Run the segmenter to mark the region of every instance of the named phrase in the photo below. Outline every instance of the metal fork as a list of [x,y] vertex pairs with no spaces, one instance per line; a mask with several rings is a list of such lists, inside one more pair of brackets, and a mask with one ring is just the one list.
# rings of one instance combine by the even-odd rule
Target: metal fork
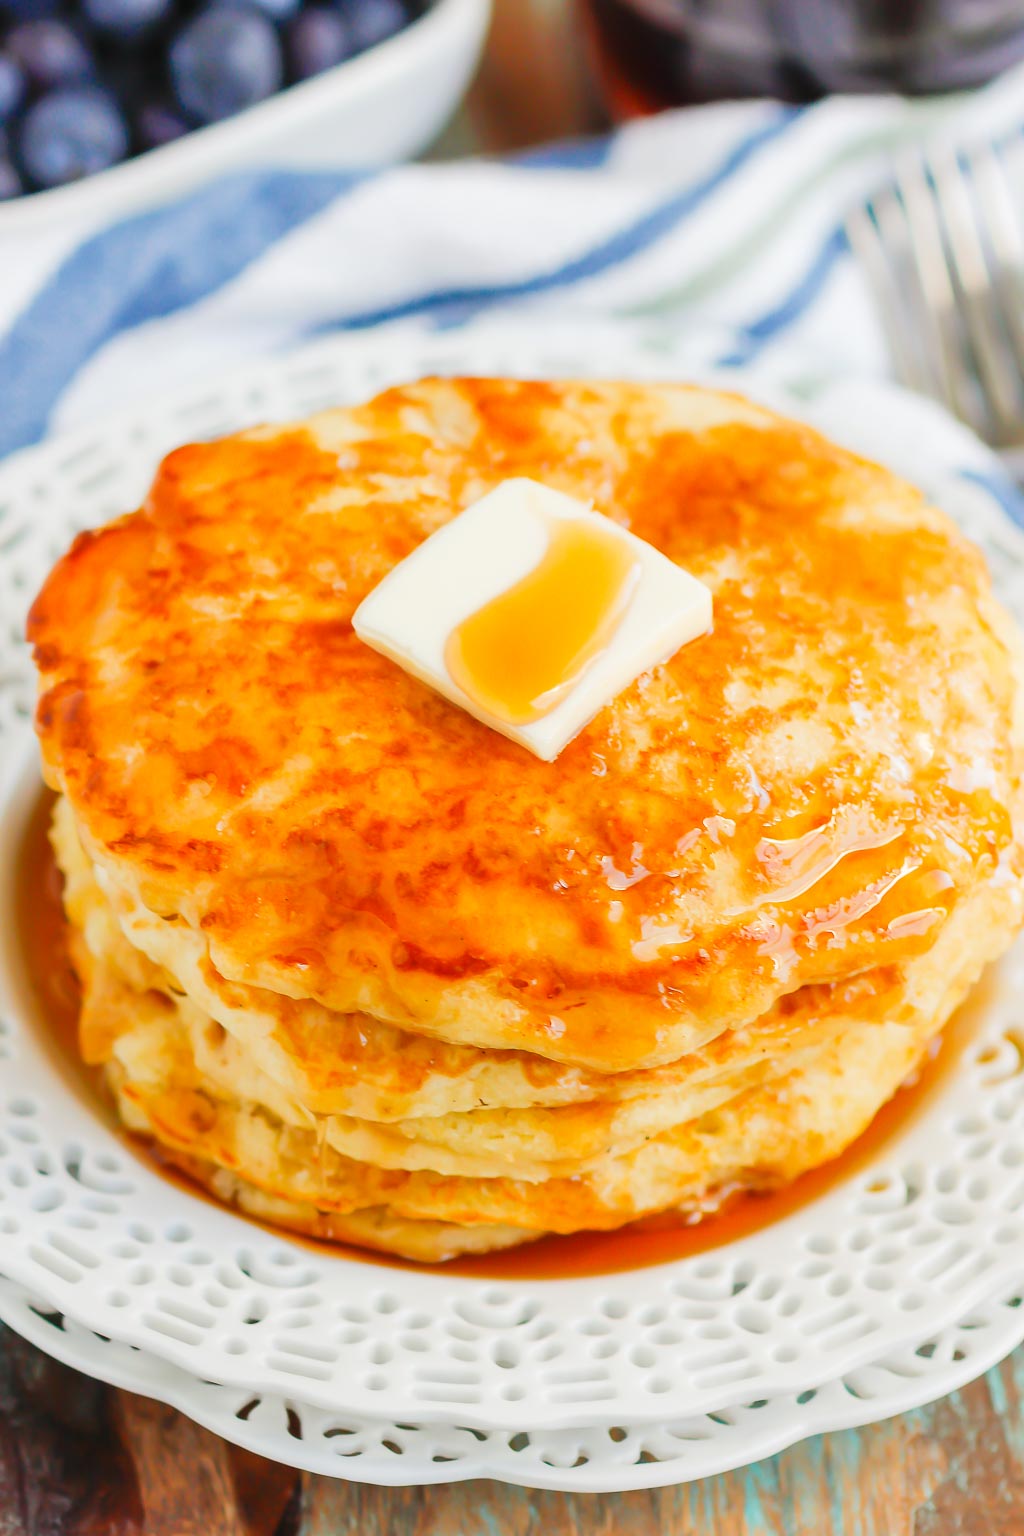
[[1024,137],[984,144],[958,151],[951,148],[901,158],[890,181],[847,219],[847,235],[868,279],[885,324],[892,360],[902,382],[941,401],[1001,455],[1013,476],[1024,485]]

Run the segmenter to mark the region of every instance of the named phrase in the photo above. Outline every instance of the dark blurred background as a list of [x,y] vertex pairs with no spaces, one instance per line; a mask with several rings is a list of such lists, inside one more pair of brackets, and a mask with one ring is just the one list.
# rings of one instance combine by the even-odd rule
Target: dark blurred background
[[495,22],[481,78],[471,100],[472,118],[484,142],[531,142],[670,106],[766,95],[803,103],[833,92],[946,92],[983,84],[1024,57],[1024,0],[496,0]]

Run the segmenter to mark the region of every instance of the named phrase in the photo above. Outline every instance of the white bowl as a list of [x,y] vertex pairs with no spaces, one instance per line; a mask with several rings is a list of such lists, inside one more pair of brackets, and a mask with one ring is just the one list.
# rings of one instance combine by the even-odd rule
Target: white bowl
[[389,163],[416,154],[432,141],[458,105],[478,62],[490,19],[491,0],[434,0],[425,14],[396,36],[306,82],[291,87],[231,119],[195,131],[181,139],[77,183],[0,204],[0,240],[58,225],[69,218],[100,224],[158,203],[220,173],[256,167],[357,169]]

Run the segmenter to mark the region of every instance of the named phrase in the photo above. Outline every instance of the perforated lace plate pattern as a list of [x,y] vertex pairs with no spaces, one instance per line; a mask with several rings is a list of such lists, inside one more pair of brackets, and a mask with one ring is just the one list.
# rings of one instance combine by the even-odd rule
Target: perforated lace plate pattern
[[1014,1349],[1024,1337],[1024,1300],[1016,1290],[976,1308],[932,1339],[899,1349],[817,1388],[655,1425],[634,1426],[612,1423],[580,1429],[487,1431],[456,1425],[392,1423],[310,1407],[298,1399],[219,1385],[193,1377],[153,1355],[99,1335],[55,1311],[50,1304],[0,1276],[0,1318],[56,1358],[108,1383],[170,1403],[223,1437],[271,1459],[319,1474],[384,1485],[415,1485],[489,1478],[529,1487],[588,1492],[620,1491],[694,1481],[758,1461],[810,1436],[871,1423],[920,1406],[965,1385]]

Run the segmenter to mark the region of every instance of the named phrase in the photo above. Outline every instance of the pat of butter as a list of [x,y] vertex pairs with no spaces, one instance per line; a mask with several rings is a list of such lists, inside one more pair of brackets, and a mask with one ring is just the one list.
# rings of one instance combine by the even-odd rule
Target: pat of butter
[[545,760],[552,761],[595,715],[641,674],[711,628],[712,598],[709,589],[650,545],[581,503],[536,481],[510,478],[432,535],[380,582],[355,611],[352,624],[359,638],[460,707]]

